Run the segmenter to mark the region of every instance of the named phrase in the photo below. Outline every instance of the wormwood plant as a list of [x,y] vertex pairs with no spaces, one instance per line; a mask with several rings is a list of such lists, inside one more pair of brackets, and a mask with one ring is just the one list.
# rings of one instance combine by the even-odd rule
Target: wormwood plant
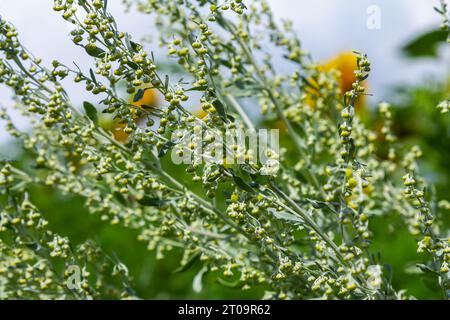
[[[166,75],[158,67],[161,59],[120,29],[109,12],[106,0],[54,0],[54,10],[75,27],[70,35],[75,45],[92,57],[95,67],[86,71],[79,65],[68,66],[54,60],[50,67],[22,45],[17,30],[3,18],[0,22],[0,82],[12,89],[18,107],[33,125],[30,132],[19,131],[4,108],[1,115],[10,134],[22,140],[24,148],[34,155],[33,166],[22,168],[6,161],[1,162],[0,269],[0,293],[2,298],[135,298],[126,267],[116,258],[107,255],[92,242],[73,247],[68,239],[49,230],[45,219],[29,199],[28,190],[32,185],[42,185],[84,198],[88,210],[102,220],[139,231],[138,240],[143,241],[161,258],[176,247],[183,250],[182,268],[198,258],[203,266],[196,281],[207,273],[215,273],[222,284],[245,290],[261,284],[267,288],[264,298],[287,299],[319,298],[340,299],[401,299],[409,297],[402,289],[391,286],[391,275],[371,249],[372,234],[369,221],[376,216],[400,216],[418,241],[417,252],[429,262],[418,266],[423,272],[431,274],[439,284],[446,299],[450,293],[448,230],[441,228],[440,219],[450,207],[448,202],[435,200],[418,174],[417,160],[421,155],[420,148],[404,149],[391,131],[390,104],[381,103],[379,110],[385,122],[380,130],[372,131],[364,126],[355,114],[355,102],[367,92],[363,83],[370,73],[370,62],[365,55],[357,53],[356,81],[350,92],[340,92],[337,71],[326,72],[310,58],[288,22],[278,25],[265,1],[165,0],[125,0],[127,5],[151,16],[161,31],[160,43],[183,71],[180,79]],[[232,143],[223,136],[230,129],[256,129],[250,108],[260,108],[265,118],[280,127],[281,147],[278,153],[270,149],[266,155],[277,166],[269,166],[256,159],[246,144]],[[203,159],[183,166],[186,175],[172,174],[168,168],[171,152],[184,155],[197,148],[201,146]],[[93,94],[82,110],[72,104],[62,82],[73,79],[83,89]],[[121,142],[98,121],[104,113],[113,115],[119,129],[128,137]],[[159,107],[137,104],[148,89],[159,93],[165,102]],[[244,161],[235,163],[212,154],[218,147]],[[82,270],[81,283],[71,283],[76,267]],[[120,95],[121,85],[135,98],[132,103]],[[203,138],[183,145],[181,138],[197,136],[200,131]],[[278,68],[281,58],[291,72],[285,75]],[[205,117],[197,117],[191,110],[200,105]],[[381,144],[389,150],[385,157],[377,156]]]
[[[448,32],[447,40],[447,44],[450,44],[450,11],[449,11],[447,2],[443,0],[441,0],[440,5],[440,7],[435,7],[435,10],[441,15],[443,20],[442,21],[440,28],[443,31]],[[448,112],[450,108],[450,96],[448,99],[444,100],[438,104],[437,108],[440,109],[441,113],[448,113]]]

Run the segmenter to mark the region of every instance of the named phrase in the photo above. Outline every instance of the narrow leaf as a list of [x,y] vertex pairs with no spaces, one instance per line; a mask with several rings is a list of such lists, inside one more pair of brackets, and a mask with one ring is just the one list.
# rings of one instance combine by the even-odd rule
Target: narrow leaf
[[158,155],[159,158],[163,157],[169,151],[175,146],[175,143],[171,142],[172,141],[167,141],[162,147],[159,152]]
[[154,198],[145,196],[142,198],[137,200],[138,203],[144,206],[155,207],[160,207],[163,203],[163,201],[157,198]]
[[403,47],[402,50],[407,56],[413,58],[436,57],[438,53],[437,48],[440,43],[445,43],[447,37],[447,33],[440,30],[434,30],[429,32],[422,34],[418,37]]
[[83,104],[83,106],[87,116],[93,123],[98,124],[98,120],[97,109],[90,103],[86,101]]
[[199,293],[201,292],[203,287],[202,284],[203,277],[206,272],[207,272],[207,268],[205,267],[203,267],[194,278],[193,281],[192,287],[193,287],[194,292]]
[[241,177],[234,175],[233,174],[233,179],[237,186],[242,189],[248,192],[252,192],[254,191],[252,187],[245,182]]
[[133,102],[137,102],[143,98],[145,91],[145,89],[138,89],[138,90],[134,96],[133,101]]
[[187,270],[198,260],[200,256],[200,252],[196,252],[198,253],[193,254],[186,263],[175,270],[174,269],[174,273],[179,273],[183,272]]
[[214,107],[217,111],[220,117],[224,120],[228,119],[227,118],[227,116],[224,105],[223,104],[220,100],[217,99],[212,102],[212,103]]
[[87,46],[85,49],[88,55],[89,55],[96,58],[103,58],[106,54],[104,50],[100,48],[96,47],[94,48]]

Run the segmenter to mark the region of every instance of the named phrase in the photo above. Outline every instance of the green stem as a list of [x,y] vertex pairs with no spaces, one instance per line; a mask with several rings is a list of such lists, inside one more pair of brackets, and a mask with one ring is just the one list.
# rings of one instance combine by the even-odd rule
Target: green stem
[[232,95],[228,94],[227,93],[226,97],[230,102],[233,107],[238,113],[241,117],[248,128],[249,129],[253,131],[256,131],[254,126],[252,122],[249,118],[245,111],[244,111],[242,107],[236,100]]

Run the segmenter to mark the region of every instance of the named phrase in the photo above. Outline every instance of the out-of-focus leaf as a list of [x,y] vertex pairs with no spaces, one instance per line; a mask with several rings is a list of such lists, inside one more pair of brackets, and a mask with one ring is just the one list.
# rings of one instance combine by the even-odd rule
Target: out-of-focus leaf
[[174,269],[173,273],[179,273],[183,272],[187,270],[197,261],[200,256],[200,252],[196,252],[198,253],[193,254],[186,263],[175,270]]
[[194,292],[199,293],[202,291],[203,287],[202,288],[202,283],[203,277],[207,270],[207,268],[205,267],[201,269],[195,277],[194,277],[192,286],[194,291]]
[[233,288],[238,288],[242,286],[242,284],[239,280],[232,282],[227,281],[221,278],[217,278],[217,282],[226,287]]
[[428,266],[424,264],[416,264],[416,265],[422,272],[430,274],[439,275],[439,273],[437,272],[429,266]]
[[162,205],[163,201],[157,198],[153,198],[145,196],[142,198],[137,200],[138,203],[144,206],[147,206],[158,207]]
[[410,42],[402,48],[403,53],[407,56],[412,58],[435,57],[437,56],[437,49],[439,44],[445,42],[447,38],[447,33],[440,30],[435,30],[424,33]]
[[114,192],[113,194],[114,198],[120,202],[121,204],[125,205],[127,204],[127,200],[125,198],[122,194],[118,192]]
[[276,294],[276,292],[272,291],[265,291],[263,297],[262,296],[261,300],[272,300]]

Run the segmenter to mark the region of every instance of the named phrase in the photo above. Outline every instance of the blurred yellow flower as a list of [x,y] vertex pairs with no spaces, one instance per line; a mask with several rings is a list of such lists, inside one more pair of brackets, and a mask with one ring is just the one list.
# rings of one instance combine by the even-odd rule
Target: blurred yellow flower
[[[148,106],[157,107],[160,103],[160,101],[156,90],[152,89],[148,89],[142,88],[145,90],[143,95],[141,99],[134,101],[135,94],[130,97],[130,103],[134,106],[139,108],[143,108],[143,106]],[[125,133],[125,128],[128,127],[126,123],[121,122],[117,118],[114,122],[114,127],[112,131],[115,139],[120,142],[127,142],[129,135],[126,131]],[[137,110],[133,108],[131,111],[133,118],[134,122],[138,122],[140,120],[136,114]]]
[[194,110],[194,114],[197,118],[202,119],[206,117],[207,116],[207,112],[200,108],[201,109],[199,109],[195,111]]
[[[338,83],[341,95],[343,96],[345,93],[352,90],[352,86],[356,81],[355,71],[357,70],[357,58],[356,54],[350,51],[346,51],[341,53],[327,61],[317,66],[317,70],[321,72],[338,71]],[[315,101],[312,96],[314,94],[319,94],[315,89],[308,88],[306,96],[306,102],[309,106],[314,107]],[[362,110],[362,106],[364,105],[364,97],[360,98],[355,106],[355,111],[359,114]],[[309,79],[310,82],[318,86],[317,82],[313,79]]]
[[[354,72],[357,70],[357,58],[356,54],[350,51],[345,51],[318,66],[318,69],[323,72],[338,71],[339,75],[339,86],[342,97],[347,92],[351,90],[354,82],[356,82],[356,77]],[[355,110],[357,114],[362,115],[364,112],[363,105],[364,107],[364,95],[357,102],[355,106]],[[311,89],[306,95],[306,102],[309,106],[314,107],[315,100],[313,99],[312,95],[318,93]],[[207,114],[204,110],[200,109],[195,111],[194,110],[194,115],[200,119],[204,118]],[[282,121],[276,121],[275,127],[285,132],[286,128]],[[315,83],[315,81],[310,79],[311,82]]]
[[352,52],[342,52],[333,58],[329,60],[323,65],[322,70],[325,71],[329,71],[334,70],[339,71],[340,75],[339,84],[342,94],[348,91],[352,90],[352,85],[356,80],[354,72],[357,68],[356,55]]
[[[321,64],[317,67],[319,71],[324,72],[337,71],[339,76],[338,81],[340,92],[342,96],[348,91],[352,90],[352,86],[356,81],[355,71],[357,70],[357,55],[350,51],[345,51],[325,62]],[[312,97],[318,94],[318,92],[312,88],[308,88],[306,94],[305,103],[312,108],[315,108],[316,100]],[[364,95],[356,102],[355,109],[356,113],[360,116],[364,116]],[[280,120],[275,123],[275,127],[283,131],[287,131],[284,123]],[[309,79],[310,82],[318,86],[315,80]]]
[[148,89],[142,88],[145,90],[143,95],[142,98],[137,101],[134,101],[135,94],[130,99],[130,103],[135,106],[141,108],[143,107],[141,106],[153,106],[155,107],[159,105],[159,98],[156,90],[152,89]]

